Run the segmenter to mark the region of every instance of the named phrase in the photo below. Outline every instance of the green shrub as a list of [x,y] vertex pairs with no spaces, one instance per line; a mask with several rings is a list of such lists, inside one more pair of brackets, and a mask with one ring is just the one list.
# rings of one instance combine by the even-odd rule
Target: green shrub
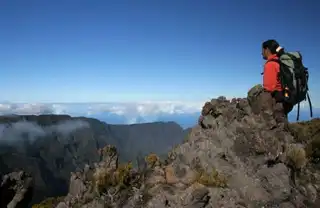
[[320,160],[320,136],[316,138],[309,143],[306,147],[306,154],[309,159],[313,162],[319,162]]
[[97,192],[100,193],[104,192],[108,187],[115,187],[124,188],[129,186],[131,181],[131,177],[132,163],[130,162],[131,163],[120,164],[118,168],[115,170],[110,170],[103,168],[97,169],[95,173],[94,174],[94,179],[93,183]]

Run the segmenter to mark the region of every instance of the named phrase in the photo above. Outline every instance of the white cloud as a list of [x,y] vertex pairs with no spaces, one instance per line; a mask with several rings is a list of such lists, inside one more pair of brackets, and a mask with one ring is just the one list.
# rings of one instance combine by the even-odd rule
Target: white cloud
[[[68,114],[72,116],[82,116],[95,117],[96,115],[109,114],[121,116],[125,118],[127,122],[125,123],[135,123],[141,118],[146,121],[155,121],[159,115],[170,115],[199,113],[205,101],[194,102],[172,101],[146,101],[144,102],[118,103],[84,103],[80,104],[74,103],[63,104],[59,103],[8,103],[8,102],[0,104],[0,115],[17,114],[17,115],[26,114],[31,114],[35,115],[44,114]],[[305,101],[301,106],[301,108],[309,108],[308,104]]]
[[32,103],[21,103],[17,104],[13,103],[2,103],[4,104],[0,104],[0,113],[1,115],[12,114],[19,114],[17,115],[24,114],[32,114],[36,115],[41,114],[51,114],[49,113],[57,114],[61,113],[61,108],[59,105],[53,104]]
[[102,113],[114,114],[116,115],[125,117],[126,121],[125,123],[129,124],[138,123],[140,118],[145,121],[148,122],[156,121],[159,116],[164,114],[168,115],[177,114],[188,114],[200,112],[201,108],[202,108],[203,102],[187,102],[167,101],[157,102],[145,101],[147,102],[125,103],[112,103],[94,104],[90,104],[87,116],[91,116],[98,115]]
[[60,134],[66,136],[72,132],[85,128],[89,128],[90,124],[82,120],[70,120],[62,121],[56,124],[47,126],[44,127],[32,122],[22,120],[17,122],[11,123],[10,125],[6,124],[0,124],[0,142],[15,142],[23,139],[23,134],[27,134],[30,141],[33,141],[39,137],[43,137],[51,134],[55,132]]
[[100,114],[111,114],[125,117],[128,123],[136,123],[139,118],[149,118],[145,120],[151,121],[157,118],[157,116],[165,114],[187,114],[200,112],[202,106],[204,102],[192,102],[170,101],[152,102],[154,101],[144,101],[146,102],[116,103],[98,103],[76,104],[68,103],[70,104],[46,103],[36,103],[32,104],[28,103],[6,103],[0,104],[0,115],[6,115],[15,114],[19,115],[24,114],[31,114],[35,115],[44,114],[61,114],[80,115],[84,116],[93,117]]
[[148,102],[126,103],[116,103],[94,104],[90,104],[90,114],[105,112],[113,113],[119,115],[137,115],[144,116],[155,115],[163,113],[170,114],[175,114],[192,113],[199,112],[204,102],[188,102],[168,101],[156,102],[146,101]]

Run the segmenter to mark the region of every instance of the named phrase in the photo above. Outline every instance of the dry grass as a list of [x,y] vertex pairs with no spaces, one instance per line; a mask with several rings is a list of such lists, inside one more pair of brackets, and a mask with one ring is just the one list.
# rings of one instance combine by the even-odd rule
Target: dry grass
[[286,153],[287,159],[287,163],[289,164],[296,169],[300,169],[304,167],[305,166],[307,162],[306,151],[301,147],[294,145],[289,145],[289,146]]
[[154,167],[160,160],[158,156],[156,154],[152,153],[148,155],[145,157],[145,160],[149,167]]
[[131,174],[132,167],[133,167],[131,162],[129,163],[123,164],[118,167],[114,175],[115,180],[116,184],[120,185],[121,186],[128,186],[130,184]]
[[289,125],[291,133],[292,133],[294,137],[297,142],[305,143],[309,143],[309,141],[311,141],[319,137],[320,133],[320,119],[318,118],[316,118],[309,121],[300,122],[296,123],[292,123]]
[[316,138],[311,141],[306,147],[306,152],[307,156],[312,162],[316,162],[316,163],[320,161],[320,136]]
[[218,172],[214,167],[210,173],[208,173],[204,171],[198,172],[197,182],[204,185],[212,187],[219,187],[223,188],[227,187],[227,178],[223,175],[219,173]]
[[107,188],[113,186],[113,187],[124,188],[129,186],[131,177],[132,163],[126,163],[124,164],[120,164],[118,168],[115,170],[109,170],[105,168],[98,168],[94,174],[94,179],[93,183],[95,187],[96,192],[100,193],[104,192]]
[[117,154],[117,150],[115,146],[111,145],[106,145],[106,146],[98,150],[98,153],[103,156],[105,155],[110,156],[116,155]]
[[52,208],[58,205],[59,203],[59,202],[63,201],[64,197],[52,197],[48,198],[41,202],[42,203],[32,205],[32,208]]
[[316,118],[309,121],[307,121],[295,123],[290,124],[290,130],[292,134],[297,142],[302,143],[306,145],[305,151],[306,153],[306,157],[310,160],[308,161],[314,162],[316,163],[320,161],[320,118]]

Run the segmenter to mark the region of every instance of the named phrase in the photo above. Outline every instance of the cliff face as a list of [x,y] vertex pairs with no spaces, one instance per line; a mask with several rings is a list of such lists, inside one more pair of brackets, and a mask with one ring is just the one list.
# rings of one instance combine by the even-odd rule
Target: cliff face
[[109,125],[110,132],[117,142],[118,143],[108,143],[122,148],[118,149],[121,155],[122,153],[123,155],[119,157],[121,161],[134,161],[137,156],[143,156],[147,153],[153,152],[159,154],[167,153],[174,145],[181,143],[182,140],[187,131],[185,131],[177,124],[173,122],[155,122],[153,123],[140,124],[124,125]]
[[[87,208],[100,207],[152,207],[156,208],[171,207],[205,208],[222,207],[281,207],[285,208],[302,207],[319,207],[320,189],[319,140],[319,120],[316,119],[307,123],[289,125],[277,122],[272,114],[256,107],[254,113],[247,99],[237,99],[230,101],[220,97],[209,102],[204,106],[203,117],[198,125],[193,128],[185,141],[170,151],[166,160],[162,161],[156,155],[152,154],[145,158],[145,163],[141,165],[139,169],[132,168],[131,164],[118,164],[116,149],[112,146],[106,146],[101,152],[101,162],[77,172],[71,174],[69,193],[56,204],[58,208],[79,207]],[[312,135],[311,139],[308,135]]]
[[171,147],[181,142],[184,136],[184,132],[182,128],[174,123],[157,123],[133,125],[109,125],[94,119],[84,118],[76,118],[65,115],[42,115],[40,116],[4,116],[0,117],[0,175],[5,174],[17,170],[22,170],[32,175],[35,181],[33,202],[38,202],[46,197],[63,195],[67,194],[69,182],[70,172],[77,170],[81,170],[86,163],[92,165],[92,163],[99,160],[98,149],[108,144],[112,144],[116,146],[120,155],[120,160],[124,161],[129,159],[134,160],[138,157],[153,151],[159,154],[165,153]]

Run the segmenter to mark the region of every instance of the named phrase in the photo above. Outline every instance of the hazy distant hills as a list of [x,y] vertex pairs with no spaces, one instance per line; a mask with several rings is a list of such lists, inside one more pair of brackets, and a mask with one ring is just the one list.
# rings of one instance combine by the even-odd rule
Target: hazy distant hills
[[[309,108],[303,108],[305,109],[301,109],[300,112],[299,120],[302,121],[310,120],[310,113]],[[288,116],[289,121],[292,122],[296,122],[297,112],[296,110],[293,110]],[[313,118],[320,118],[320,108],[313,108]]]
[[197,122],[200,112],[199,113],[181,114],[162,114],[150,116],[138,116],[133,118],[131,117],[127,117],[124,115],[119,115],[111,113],[104,113],[93,115],[89,115],[92,117],[107,123],[112,124],[135,124],[139,123],[156,122],[174,122],[178,124],[183,128],[188,128],[194,126]]
[[[112,113],[103,113],[94,115],[90,115],[93,117],[107,123],[114,124],[125,124],[136,123],[157,122],[161,121],[166,122],[171,121],[175,122],[185,129],[185,128],[189,128],[195,125],[196,124],[200,114],[200,111],[195,113],[173,114],[162,114],[150,116],[138,116],[133,118],[131,117],[127,117],[124,115],[119,115]],[[305,108],[300,110],[300,121],[310,120],[310,114],[309,109]],[[291,122],[295,122],[297,114],[296,110],[293,110],[288,116],[289,121]],[[313,111],[313,118],[320,117],[320,109],[318,108],[314,108]]]
[[[33,115],[46,114],[65,114],[77,117],[81,116],[95,118],[110,124],[130,124],[154,122],[161,122],[174,121],[184,128],[193,127],[197,122],[203,102],[141,102],[139,103],[40,103],[36,104],[22,103],[0,103],[0,114],[6,115],[10,114],[23,115],[29,114]],[[300,116],[300,120],[309,120],[309,107],[307,103],[303,103]],[[289,115],[289,120],[293,122],[296,120],[296,107]],[[314,108],[314,117],[320,117],[320,108]]]

